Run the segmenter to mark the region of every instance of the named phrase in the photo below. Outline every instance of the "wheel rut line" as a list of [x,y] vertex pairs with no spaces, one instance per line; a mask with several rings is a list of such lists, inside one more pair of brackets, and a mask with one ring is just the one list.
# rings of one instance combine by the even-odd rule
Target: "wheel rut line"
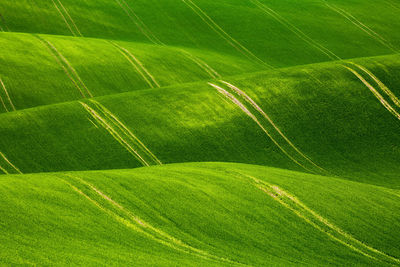
[[114,122],[114,126],[115,125],[129,138],[140,145],[141,149],[154,161],[155,164],[162,165],[162,163],[147,147],[137,136],[133,134],[131,130],[116,116],[109,110],[103,105],[96,101],[92,99],[88,101],[90,101],[91,102],[99,108],[110,120]]
[[221,80],[221,82],[228,86],[230,88],[240,96],[245,99],[245,101],[249,103],[252,107],[268,121],[278,133],[287,143],[291,147],[303,158],[309,163],[321,171],[326,173],[330,173],[329,172],[318,165],[314,162],[307,156],[296,147],[280,129],[274,122],[264,111],[252,98],[243,91],[237,87],[230,83]]
[[366,68],[360,65],[353,62],[347,62],[357,67],[374,80],[374,81],[381,89],[392,101],[397,107],[400,107],[400,101],[394,93],[377,77],[370,71]]
[[83,98],[89,98],[94,97],[82,80],[77,72],[71,64],[58,50],[51,42],[37,35],[33,35],[35,38],[39,40],[42,44],[49,52],[49,54],[53,56],[59,65],[67,76],[78,90],[80,94]]
[[343,17],[349,21],[354,25],[360,29],[374,39],[390,50],[395,53],[398,53],[398,50],[384,38],[380,35],[367,26],[356,18],[350,13],[332,4],[328,4],[325,0],[323,0],[326,6],[330,9]]
[[118,118],[102,105],[98,102],[94,100],[90,100],[90,103],[94,105],[94,107],[91,107],[87,104],[80,101],[79,102],[83,107],[95,121],[100,126],[109,133],[112,137],[144,166],[157,165],[162,165],[162,162],[138,139]]
[[5,110],[5,112],[9,112],[9,111],[1,95],[0,96],[0,101]]
[[344,65],[341,65],[345,68],[360,80],[372,93],[379,101],[385,108],[387,110],[395,117],[400,120],[400,113],[381,95],[376,88],[372,85],[358,72],[352,68],[348,66]]
[[64,11],[66,15],[69,19],[76,31],[79,36],[83,37],[83,36],[80,31],[76,24],[67,10],[62,3],[61,0],[54,0],[58,2],[60,6]]
[[249,59],[258,63],[259,64],[266,66],[270,68],[274,68],[272,66],[266,63],[255,55],[249,50],[231,36],[225,31],[210,17],[199,7],[192,1],[190,0],[182,0],[183,4],[184,3],[191,9],[215,32],[222,38],[226,41],[234,48],[243,55],[247,57]]
[[[67,27],[70,31],[73,36],[77,36],[78,35],[82,37],[82,35],[74,22],[68,12],[62,4],[60,0],[52,0],[53,3],[56,9],[65,23]],[[69,21],[68,23],[67,17],[68,17],[73,25],[74,25],[76,32],[74,31],[72,26],[71,26]],[[65,14],[65,16],[63,12],[61,11],[64,10]],[[61,6],[58,6],[59,4]],[[58,5],[57,4],[58,2]]]
[[268,195],[273,199],[302,219],[316,229],[327,235],[332,239],[338,242],[352,250],[374,260],[394,264],[400,264],[400,259],[389,255],[384,252],[374,248],[357,239],[316,212],[310,208],[293,195],[276,185],[271,184],[246,174],[240,174],[250,180],[251,183],[260,190]]
[[[146,25],[134,11],[126,2],[125,0],[115,0],[118,4],[127,14],[130,18],[135,24],[142,33],[146,36],[148,40],[154,44],[163,46],[164,47],[169,47],[161,41]],[[209,75],[214,79],[221,77],[218,73],[205,62],[184,49],[177,49],[182,52],[186,57],[192,61],[201,68]],[[143,64],[137,61],[135,57],[125,48],[118,45],[112,41],[108,41],[112,44],[119,49],[119,51],[134,67],[145,80],[148,84],[151,83],[145,76],[140,69],[143,67]],[[156,86],[156,87],[160,87],[154,78],[145,68],[143,71],[146,73]],[[132,13],[133,17],[129,13],[130,11]],[[153,85],[149,85],[153,88]],[[136,20],[133,18],[135,16]]]
[[265,13],[272,17],[273,18],[305,42],[314,48],[318,50],[324,54],[329,58],[332,60],[340,60],[341,58],[334,53],[332,51],[320,44],[316,41],[310,37],[300,29],[291,23],[271,8],[265,4],[260,2],[257,0],[250,0],[250,1]]
[[[246,115],[250,117],[269,138],[281,151],[286,157],[306,171],[317,174],[323,173],[324,174],[328,174],[330,173],[315,163],[295,146],[272,120],[258,105],[254,100],[249,97],[246,93],[230,83],[224,81],[220,81],[232,91],[231,93],[220,86],[212,83],[207,83],[213,87],[223,96],[231,101],[235,105],[241,109]],[[255,113],[261,115],[263,120],[265,120],[272,129],[272,132],[268,130],[266,126],[256,117]],[[241,102],[234,94],[240,97],[245,102]],[[247,102],[250,106],[248,107],[244,104]],[[250,108],[254,110],[254,114],[250,109]],[[277,140],[281,138],[281,142]]]
[[137,151],[137,150],[132,147],[121,135],[97,112],[92,108],[85,103],[81,102],[79,102],[83,107],[92,117],[100,126],[104,129],[122,146],[132,155],[144,166],[150,166],[150,165]]
[[163,45],[163,44],[150,30],[134,11],[128,4],[125,0],[115,0],[117,3],[130,19],[138,28],[147,39],[151,42],[155,44]]
[[110,41],[109,42],[126,58],[140,75],[151,88],[159,88],[161,87],[154,77],[140,61],[127,49],[122,46],[117,44],[117,43]]
[[55,51],[53,51],[47,42],[36,36],[35,36],[48,50],[50,55],[55,59],[58,64],[63,70],[64,72],[78,90],[80,94],[83,98],[87,98],[86,97],[83,91],[80,87],[78,83],[74,78],[72,74],[71,74],[66,66],[62,63],[62,59],[60,59]]
[[203,250],[194,247],[160,229],[153,226],[141,218],[135,215],[129,210],[106,194],[99,190],[95,186],[78,176],[69,174],[66,174],[65,176],[76,181],[85,186],[93,193],[98,195],[102,200],[108,202],[114,208],[122,213],[124,217],[109,209],[83,192],[82,190],[65,179],[60,177],[58,178],[68,185],[76,192],[88,200],[98,208],[120,223],[124,225],[128,228],[142,234],[148,238],[163,245],[180,252],[196,256],[205,259],[213,261],[235,264],[236,265],[245,265],[240,263],[232,261],[228,259],[213,255]]
[[399,10],[400,12],[400,6],[396,6],[398,5],[388,0],[384,0],[388,5],[395,9]]
[[4,174],[8,175],[6,174],[10,174],[9,173],[6,169],[1,166],[0,165],[0,169]]
[[[7,25],[6,21],[3,15],[0,12],[0,31],[5,32],[10,32],[10,30]],[[1,24],[2,22],[3,26]]]
[[50,42],[47,40],[45,40],[53,51],[58,55],[71,71],[82,86],[85,90],[88,95],[88,97],[93,97],[93,96],[87,87],[84,83],[75,69],[69,61],[64,57],[62,53],[60,53],[56,47]]
[[221,87],[217,85],[212,83],[208,83],[208,84],[216,89],[220,94],[224,96],[228,99],[234,104],[238,107],[257,124],[259,127],[270,139],[286,156],[296,164],[303,168],[304,169],[309,172],[313,172],[294,158],[278,143],[269,131],[265,128],[251,111],[246,108],[244,104],[240,101],[232,94],[227,91]]
[[183,49],[179,49],[185,57],[192,61],[213,79],[221,78],[222,76],[215,70],[211,67],[205,62],[199,58],[195,56],[189,52]]
[[[12,110],[15,111],[16,111],[16,109],[13,103],[6,87],[3,81],[0,76],[0,83],[1,87],[3,90],[5,94],[9,104],[10,105]],[[0,94],[0,99],[4,108],[5,108],[6,112],[8,112],[10,111],[7,107]]]
[[73,36],[77,36],[76,35],[72,28],[69,24],[63,13],[62,13],[60,9],[57,5],[55,1],[56,0],[52,0],[53,3],[56,9],[62,18],[68,28]]
[[[22,172],[13,164],[11,162],[2,152],[0,152],[0,156],[3,160],[11,169],[13,174],[22,174]],[[10,171],[7,171],[3,164],[1,167],[0,165],[0,170],[1,170],[6,174],[11,174]]]

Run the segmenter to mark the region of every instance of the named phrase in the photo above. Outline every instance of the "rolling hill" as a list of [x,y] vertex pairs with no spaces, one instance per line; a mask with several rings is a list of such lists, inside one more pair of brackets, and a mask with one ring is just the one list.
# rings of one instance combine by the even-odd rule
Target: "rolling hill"
[[312,0],[84,0],[0,1],[0,175],[0,263],[6,265],[43,265],[236,266],[387,266],[400,265],[400,82],[400,4],[395,0],[374,1]]
[[7,264],[26,264],[38,262],[48,265],[58,264],[89,265],[104,264],[115,265],[187,265],[248,265],[368,265],[375,264],[388,265],[399,264],[400,247],[397,238],[400,232],[399,222],[399,193],[385,188],[337,179],[253,165],[210,163],[176,164],[131,170],[14,175],[0,180],[2,193],[1,211],[8,216],[2,219],[5,230],[0,238],[2,261]]

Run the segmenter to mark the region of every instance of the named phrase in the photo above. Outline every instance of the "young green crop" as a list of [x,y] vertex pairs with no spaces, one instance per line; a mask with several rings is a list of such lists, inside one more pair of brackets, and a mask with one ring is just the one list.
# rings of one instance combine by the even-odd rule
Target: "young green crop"
[[[397,238],[400,232],[397,222],[399,218],[395,211],[400,208],[397,196],[384,188],[327,177],[317,176],[264,167],[239,164],[203,163],[194,163],[125,170],[86,172],[77,172],[5,176],[0,179],[1,200],[0,209],[5,216],[1,216],[0,261],[4,264],[26,264],[30,263],[88,265],[106,264],[129,265],[191,265],[195,262],[202,265],[286,265],[382,265],[395,263],[400,254]],[[331,237],[331,233],[318,230],[304,218],[279,202],[275,196],[271,196],[259,189],[253,179],[258,179],[292,195],[296,201],[323,219],[323,223],[332,225],[346,235],[342,243]],[[377,251],[365,255],[346,245],[351,243],[350,237]]]

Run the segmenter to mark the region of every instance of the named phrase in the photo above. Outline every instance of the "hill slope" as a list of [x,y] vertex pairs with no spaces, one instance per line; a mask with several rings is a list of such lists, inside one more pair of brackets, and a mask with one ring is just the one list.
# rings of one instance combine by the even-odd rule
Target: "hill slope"
[[[255,65],[248,61],[211,52],[139,43],[83,38],[76,38],[46,35],[33,35],[9,33],[0,33],[0,44],[2,48],[0,55],[0,78],[14,106],[0,106],[0,112],[16,110],[42,105],[57,103],[91,97],[151,88],[157,88],[165,86],[255,71],[260,69],[259,65]],[[1,98],[7,98],[2,87]]]
[[332,0],[328,1],[318,0],[295,1],[235,0],[212,1],[208,0],[165,0],[161,1],[151,0],[95,0],[79,1],[67,0],[39,1],[19,0],[17,4],[6,1],[0,2],[0,12],[2,16],[2,29],[8,31],[92,37],[109,39],[126,40],[197,48],[240,56],[258,62],[262,62],[277,67],[319,62],[337,58],[346,58],[388,54],[399,48],[400,33],[396,31],[400,26],[400,22],[396,19],[398,11],[385,2],[367,1],[354,1]]
[[400,36],[399,3],[394,0],[124,0],[14,0],[0,3],[0,265],[137,266],[236,266],[400,266]]
[[235,164],[201,163],[99,172],[78,172],[1,177],[0,209],[3,215],[0,220],[2,226],[0,261],[4,264],[24,264],[38,262],[51,265],[55,264],[92,265],[102,264],[177,265],[197,263],[203,265],[311,265],[315,266],[338,265],[381,265],[398,264],[400,255],[398,237],[400,233],[398,210],[400,206],[398,193],[381,188],[332,178],[310,175],[265,167]]
[[[396,145],[400,143],[398,132],[400,128],[396,98],[400,93],[397,89],[399,68],[398,55],[376,58],[355,60],[357,65],[349,63],[333,63],[305,66],[271,72],[264,72],[225,79],[230,85],[219,81],[205,82],[103,97],[95,100],[68,103],[8,113],[0,115],[2,153],[24,173],[50,171],[129,168],[146,165],[194,161],[226,161],[258,164],[322,174],[339,175],[376,184],[399,186],[400,169],[398,162],[400,151]],[[246,96],[240,94],[239,89],[246,92]],[[387,99],[383,104],[380,97]],[[230,84],[238,87],[236,91]]]

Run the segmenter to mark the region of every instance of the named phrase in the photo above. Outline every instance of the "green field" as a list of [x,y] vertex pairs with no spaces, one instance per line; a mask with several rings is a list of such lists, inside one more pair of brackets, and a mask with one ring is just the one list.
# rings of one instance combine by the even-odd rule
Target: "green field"
[[400,265],[400,5],[397,0],[228,0],[36,0],[0,1],[0,233],[0,265],[159,266],[395,266]]

